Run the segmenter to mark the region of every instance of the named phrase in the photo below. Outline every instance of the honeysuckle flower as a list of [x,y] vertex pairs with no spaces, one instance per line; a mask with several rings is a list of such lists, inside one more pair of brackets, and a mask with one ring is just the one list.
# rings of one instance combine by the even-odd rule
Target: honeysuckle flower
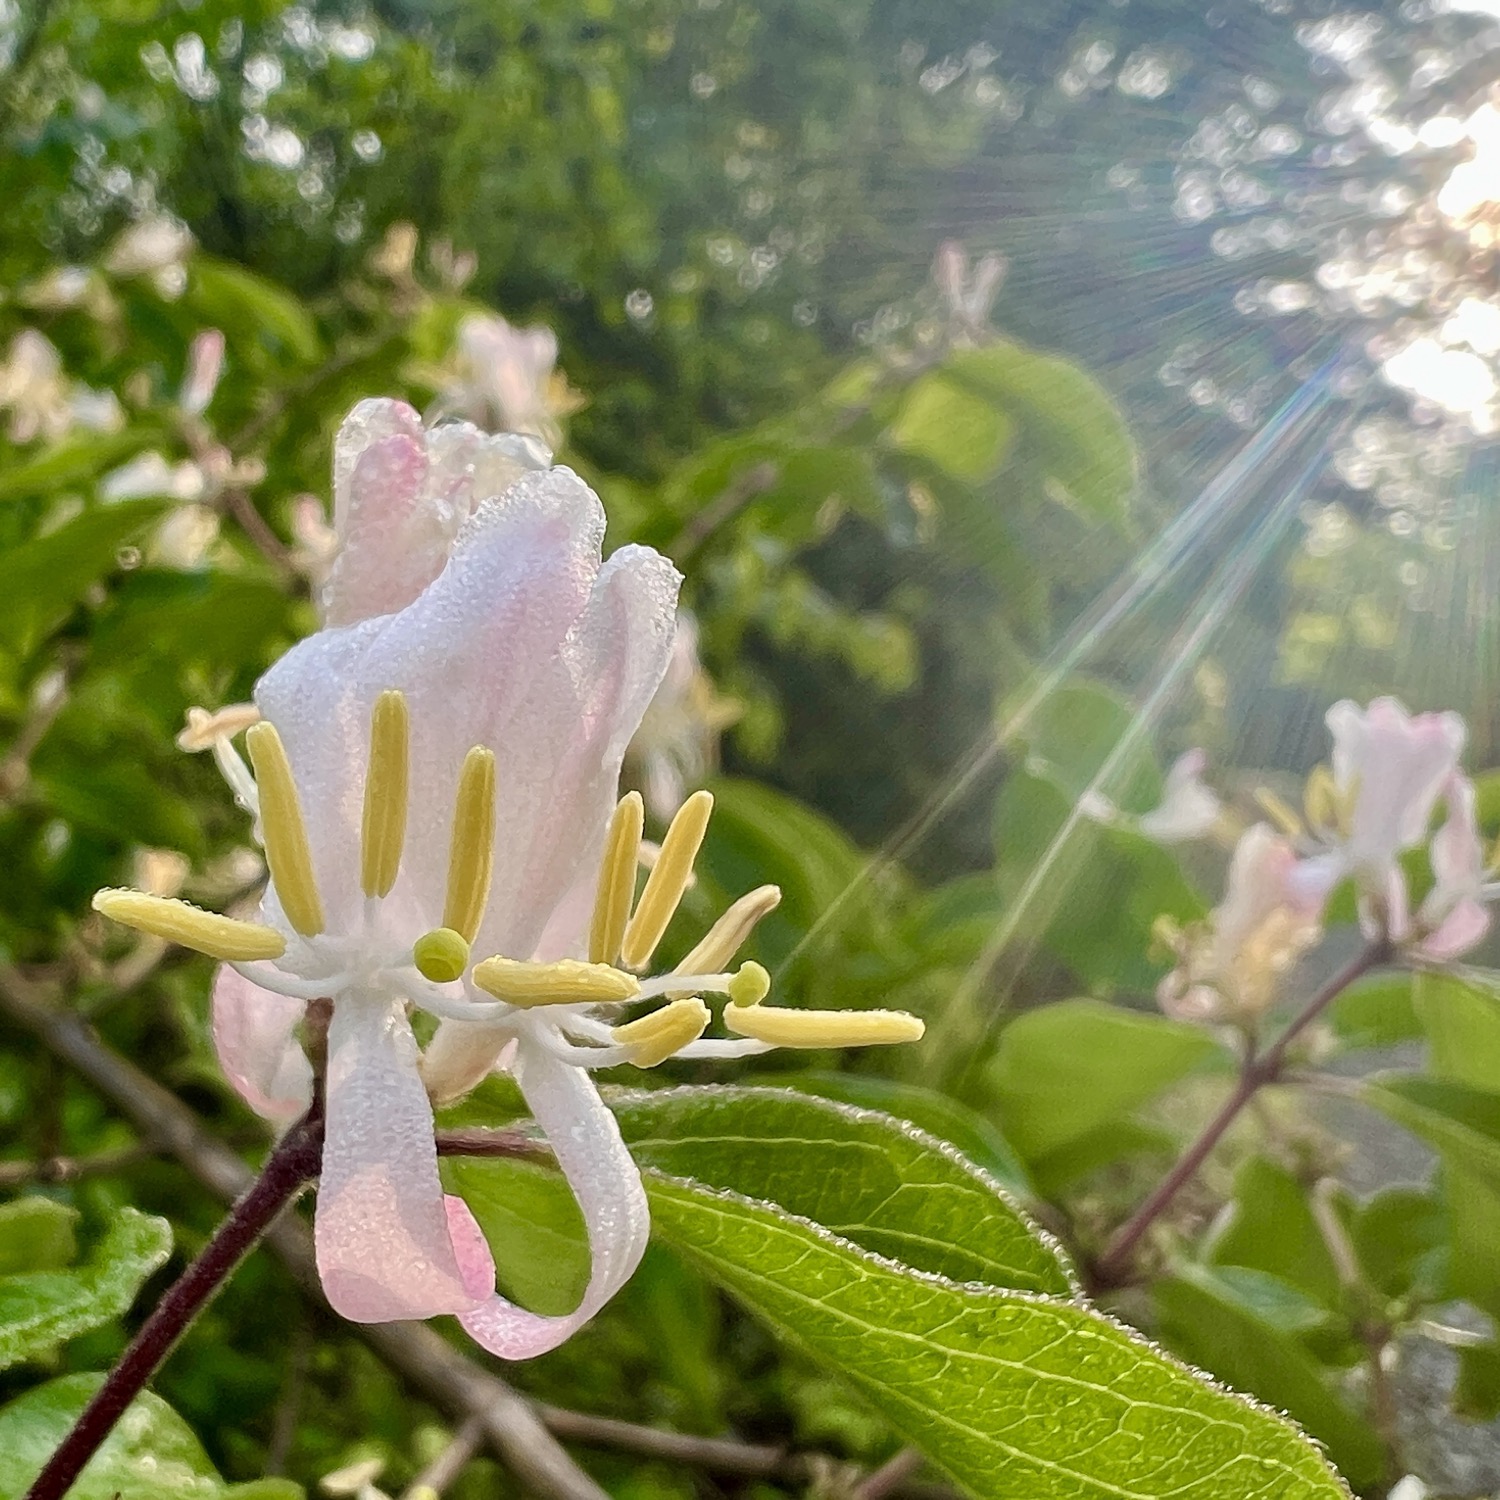
[[978,258],[970,274],[968,253],[961,241],[947,240],[940,245],[935,255],[931,275],[934,283],[944,299],[950,319],[959,333],[969,337],[976,337],[986,329],[995,299],[1008,271],[1008,264],[1004,257],[991,253]]
[[[308,1000],[328,1000],[325,1148],[314,1224],[320,1273],[331,1304],[356,1322],[456,1313],[478,1342],[509,1359],[552,1348],[595,1313],[635,1270],[649,1227],[640,1177],[590,1074],[620,1063],[651,1067],[671,1056],[737,1056],[779,1045],[824,1047],[914,1039],[921,1023],[887,1012],[817,1014],[763,1005],[770,981],[757,965],[727,966],[779,893],[767,886],[736,901],[671,974],[642,978],[684,891],[709,818],[708,794],[687,799],[637,900],[634,893],[643,805],[633,793],[614,805],[622,752],[667,664],[678,575],[649,548],[625,547],[600,564],[604,516],[594,495],[567,469],[524,473],[504,495],[481,502],[460,529],[445,567],[396,611],[325,629],[294,648],[257,684],[256,704],[192,717],[184,742],[212,748],[241,802],[258,816],[271,880],[256,924],[136,892],[102,892],[94,904],[110,917],[223,959],[213,996],[213,1037],[230,1082],[268,1119],[289,1122],[311,1099],[312,1071],[296,1037]],[[582,1209],[594,1263],[582,1304],[567,1317],[541,1318],[498,1296],[489,1248],[465,1204],[441,1192],[430,1101],[456,1097],[496,1066],[511,1070]],[[726,1040],[706,1040],[706,994],[725,995]],[[421,1058],[409,1017],[415,1007],[442,1021]],[[658,1007],[627,1021],[624,1007],[660,1001]],[[241,729],[250,755],[246,766],[231,742]]]
[[104,267],[110,274],[124,278],[170,273],[179,268],[194,246],[194,237],[182,222],[166,214],[155,214],[128,226],[114,241],[103,260]]
[[412,408],[394,399],[360,401],[343,423],[335,440],[333,526],[336,550],[320,600],[327,624],[341,625],[404,608],[441,573],[458,534],[483,500],[499,496],[521,475],[550,465],[551,453],[534,437],[509,433],[492,436],[463,421],[427,428]]
[[1430,855],[1434,884],[1419,910],[1415,924],[1420,934],[1416,947],[1422,957],[1443,961],[1456,959],[1477,945],[1487,933],[1492,919],[1486,902],[1495,896],[1477,823],[1475,789],[1468,777],[1454,773],[1444,788],[1446,819],[1431,840]]
[[698,624],[690,612],[679,611],[673,647],[666,672],[627,751],[627,761],[643,788],[647,807],[657,818],[669,819],[683,803],[689,789],[717,767],[719,734],[738,719],[740,704],[720,696],[698,657]]
[[172,464],[158,450],[147,450],[108,473],[99,482],[100,499],[111,501],[157,497],[189,502],[201,499],[207,487],[207,477],[200,465],[188,459]]
[[1252,1024],[1274,1004],[1283,977],[1317,939],[1320,931],[1317,901],[1311,903],[1296,883],[1297,853],[1289,840],[1261,822],[1242,834],[1232,856],[1224,899],[1204,923],[1170,938],[1180,961],[1158,987],[1158,1002],[1167,1014],[1177,1019]]
[[559,348],[555,334],[545,326],[517,328],[498,315],[476,315],[466,318],[459,327],[454,356],[455,377],[440,399],[441,409],[495,430],[532,435],[554,446],[562,435],[558,419],[577,409],[578,401],[555,368]]
[[1381,928],[1399,941],[1407,934],[1410,907],[1399,856],[1423,842],[1439,798],[1455,773],[1467,734],[1463,719],[1454,712],[1411,714],[1394,698],[1379,698],[1363,709],[1348,699],[1331,706],[1325,719],[1334,741],[1331,771],[1319,767],[1308,780],[1304,806],[1317,851],[1301,865],[1296,877],[1301,890],[1311,899],[1324,899],[1342,879],[1353,878],[1360,893],[1362,918],[1368,928]]
[[12,443],[26,443],[40,437],[55,442],[76,426],[98,431],[114,431],[124,418],[113,392],[99,392],[70,381],[63,370],[61,356],[52,342],[35,329],[23,328],[13,338],[0,369],[0,409],[9,410],[7,432]]
[[1158,806],[1141,816],[1137,825],[1140,831],[1156,841],[1169,844],[1194,840],[1210,832],[1223,816],[1223,803],[1202,778],[1208,760],[1203,750],[1195,748],[1183,753],[1173,764],[1165,777],[1162,799]]

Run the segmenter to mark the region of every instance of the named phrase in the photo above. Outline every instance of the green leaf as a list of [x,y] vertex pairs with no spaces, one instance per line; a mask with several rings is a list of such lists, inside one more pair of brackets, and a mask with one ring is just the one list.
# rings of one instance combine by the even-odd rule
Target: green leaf
[[1217,1045],[1203,1030],[1151,1014],[1134,1012],[1089,999],[1075,999],[1045,1006],[1018,1016],[1003,1032],[988,1076],[1006,1135],[1028,1161],[1038,1160],[1111,1124],[1176,1082],[1224,1056]]
[[1024,445],[1044,474],[1051,496],[1090,519],[1124,526],[1138,479],[1137,457],[1129,431],[1118,409],[1093,377],[1069,361],[999,339],[979,349],[961,351],[949,357],[943,369],[952,380],[998,403],[1015,418]]
[[113,433],[81,432],[73,434],[26,461],[0,470],[0,501],[47,495],[84,486],[91,487],[103,475],[161,440],[162,432],[155,427],[135,425]]
[[1376,1074],[1361,1087],[1361,1098],[1437,1148],[1451,1164],[1500,1189],[1500,1092],[1441,1079],[1406,1073]]
[[306,365],[316,364],[323,356],[322,342],[314,320],[298,300],[282,287],[235,264],[200,254],[194,257],[190,284],[186,299],[209,323],[225,329],[232,349],[237,349],[242,335],[248,332],[269,343],[275,351]]
[[1116,1323],[1076,1303],[919,1277],[868,1255],[819,1226],[765,1204],[663,1181],[653,1190],[653,1214],[660,1235],[769,1321],[790,1342],[834,1367],[886,1415],[894,1428],[971,1493],[986,1500],[1084,1500],[1170,1494],[1177,1500],[1328,1500],[1348,1493],[1314,1447],[1280,1418],[1207,1383]]
[[[263,1480],[243,1485],[225,1485],[191,1430],[162,1399],[146,1391],[133,1401],[68,1493],[70,1500],[168,1500],[172,1497],[212,1500],[222,1496],[242,1500],[300,1500],[303,1488],[287,1480]],[[0,1409],[0,1496],[13,1497],[23,1494],[105,1378],[97,1374],[74,1374],[47,1382]]]
[[769,1201],[832,1230],[869,1251],[924,1272],[1021,1289],[1070,1295],[1074,1283],[1055,1246],[1041,1237],[989,1176],[944,1141],[889,1115],[788,1089],[718,1087],[672,1089],[629,1095],[612,1102],[626,1140],[644,1170],[695,1182],[701,1189],[730,1191]]
[[0,558],[0,646],[24,655],[71,613],[91,585],[116,568],[120,548],[137,539],[164,508],[164,502],[152,499],[91,507],[52,532],[17,546]]
[[1406,1186],[1396,1186],[1380,1190],[1358,1208],[1350,1226],[1351,1241],[1364,1276],[1374,1289],[1391,1298],[1415,1297],[1435,1302],[1441,1295],[1447,1259],[1448,1243],[1442,1201],[1429,1190]]
[[1016,423],[995,400],[949,380],[941,371],[931,371],[919,377],[908,389],[890,431],[890,439],[908,454],[928,460],[958,480],[978,481],[994,472],[1010,444]]
[[1032,1190],[1020,1158],[1000,1131],[983,1116],[945,1094],[913,1084],[872,1075],[830,1072],[814,1072],[789,1076],[787,1085],[799,1091],[877,1111],[909,1122],[942,1141],[948,1142],[975,1164],[992,1174],[1008,1192],[1025,1199]]
[[1383,1047],[1420,1037],[1423,1031],[1414,1006],[1415,977],[1398,972],[1369,976],[1351,986],[1338,997],[1328,1012],[1328,1019],[1344,1047],[1351,1049]]
[[49,1271],[70,1265],[76,1257],[77,1249],[74,1228],[77,1217],[76,1210],[42,1196],[30,1196],[0,1206],[0,1277],[19,1272]]
[[1213,1241],[1211,1255],[1216,1266],[1249,1268],[1278,1277],[1325,1305],[1334,1305],[1340,1297],[1339,1276],[1308,1202],[1307,1190],[1288,1170],[1262,1157],[1246,1160],[1236,1174],[1232,1217]]
[[1288,1413],[1327,1446],[1331,1458],[1356,1488],[1376,1484],[1386,1473],[1386,1457],[1380,1439],[1367,1422],[1333,1395],[1318,1365],[1287,1331],[1264,1316],[1264,1309],[1248,1302],[1241,1289],[1203,1268],[1182,1267],[1177,1275],[1160,1280],[1152,1290],[1162,1336],[1182,1356]]
[[130,1307],[144,1282],[166,1261],[173,1241],[168,1221],[126,1208],[119,1210],[106,1235],[84,1263],[74,1269],[31,1272],[0,1277],[0,1370],[48,1351],[59,1343],[120,1316]]

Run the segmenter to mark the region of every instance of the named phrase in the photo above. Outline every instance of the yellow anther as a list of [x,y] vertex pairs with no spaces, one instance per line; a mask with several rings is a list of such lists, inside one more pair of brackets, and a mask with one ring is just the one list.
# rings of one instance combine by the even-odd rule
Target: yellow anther
[[413,946],[413,960],[418,971],[426,978],[438,983],[450,982],[461,978],[468,965],[471,949],[470,943],[454,930],[445,927],[432,930],[422,935]]
[[211,713],[199,707],[190,707],[186,714],[186,726],[176,737],[177,748],[192,752],[208,750],[220,739],[232,738],[261,720],[260,710],[252,702],[230,705]]
[[796,1010],[758,1005],[752,1007],[729,1004],[723,1011],[727,1030],[782,1048],[834,1048],[902,1043],[919,1040],[926,1030],[923,1021],[907,1013],[881,1010],[861,1011],[831,1011]]
[[640,794],[632,791],[619,801],[610,823],[601,864],[590,933],[589,956],[593,963],[613,964],[618,958],[634,895],[636,872],[644,818],[644,808]]
[[1313,829],[1327,830],[1336,827],[1338,820],[1338,792],[1331,772],[1326,765],[1319,763],[1309,774],[1304,788],[1303,807],[1308,825]]
[[700,790],[687,799],[674,817],[623,938],[621,956],[628,967],[640,969],[648,963],[678,906],[692,874],[693,865],[704,838],[713,805],[712,794]]
[[324,930],[324,914],[315,879],[312,858],[295,782],[284,745],[274,726],[263,721],[250,727],[245,738],[259,793],[261,821],[267,864],[281,906],[294,930],[304,936],[316,936]]
[[1270,789],[1262,787],[1257,789],[1254,794],[1256,802],[1282,833],[1290,837],[1300,837],[1304,832],[1303,824],[1297,814],[1286,802]]
[[631,999],[639,992],[640,984],[634,976],[608,965],[571,960],[542,963],[492,957],[475,966],[472,977],[476,985],[498,999],[520,1008],[550,1005],[616,1003]]
[[395,883],[402,854],[407,821],[409,758],[409,715],[403,693],[390,689],[377,698],[372,711],[369,755],[364,794],[362,833],[362,887],[367,897],[385,897]]
[[776,885],[764,885],[742,896],[721,915],[703,938],[676,967],[675,972],[686,974],[705,974],[719,972],[732,960],[760,920],[777,906],[781,899],[781,891]]
[[224,961],[252,961],[280,958],[287,947],[282,935],[269,927],[208,912],[181,900],[125,889],[105,889],[94,894],[93,908],[114,921]]
[[728,983],[727,992],[731,1005],[742,1008],[758,1006],[769,993],[771,986],[770,976],[763,966],[752,961],[744,964]]
[[492,751],[476,746],[468,752],[462,767],[456,799],[444,919],[444,925],[471,943],[476,937],[489,894],[492,873],[495,818],[496,766]]
[[691,997],[676,1000],[657,1010],[628,1023],[613,1028],[611,1034],[614,1040],[631,1048],[630,1063],[641,1068],[654,1067],[700,1037],[708,1025],[711,1013],[699,997]]

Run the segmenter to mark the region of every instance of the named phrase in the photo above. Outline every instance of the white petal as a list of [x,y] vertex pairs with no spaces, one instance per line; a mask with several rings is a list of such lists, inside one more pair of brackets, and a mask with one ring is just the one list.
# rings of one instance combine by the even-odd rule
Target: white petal
[[537,1122],[549,1140],[581,1210],[588,1235],[592,1259],[590,1279],[578,1309],[562,1317],[546,1317],[523,1310],[497,1295],[482,1307],[459,1315],[465,1330],[488,1351],[506,1359],[527,1359],[557,1347],[588,1321],[630,1278],[644,1253],[649,1236],[649,1212],[639,1173],[623,1142],[618,1125],[587,1074],[533,1046],[524,1046],[517,1055],[516,1079]]
[[325,1292],[336,1312],[355,1322],[376,1322],[460,1312],[476,1303],[454,1244],[438,1171],[432,1112],[417,1070],[417,1048],[401,1002],[351,993],[336,1002],[329,1035],[326,1133],[314,1223],[318,1264]]
[[1214,827],[1222,814],[1222,804],[1217,796],[1202,780],[1207,758],[1201,749],[1192,749],[1178,758],[1166,775],[1161,804],[1139,818],[1139,831],[1162,843],[1184,842],[1201,837]]
[[262,989],[225,964],[216,972],[211,1001],[211,1034],[220,1062],[228,1080],[252,1108],[266,1119],[288,1125],[305,1111],[311,1101],[312,1068],[294,1034],[307,1004]]

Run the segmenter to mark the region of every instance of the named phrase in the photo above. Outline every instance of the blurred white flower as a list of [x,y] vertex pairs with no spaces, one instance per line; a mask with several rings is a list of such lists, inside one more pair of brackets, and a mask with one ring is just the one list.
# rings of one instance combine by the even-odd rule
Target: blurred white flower
[[148,450],[107,474],[99,483],[100,499],[111,502],[142,498],[160,497],[187,502],[199,500],[208,488],[205,473],[197,463],[187,460],[172,465],[158,450]]
[[71,383],[63,370],[61,358],[55,346],[37,330],[25,327],[12,340],[4,363],[0,365],[0,409],[9,410],[7,433],[13,443],[25,443],[40,438],[55,442],[77,425],[95,431],[115,431],[123,422],[123,414],[113,393]]
[[987,328],[992,307],[1008,271],[1008,264],[1004,257],[991,253],[978,258],[970,273],[968,252],[958,240],[947,240],[940,245],[934,258],[931,275],[934,283],[944,299],[951,322],[957,332],[975,338]]
[[1294,883],[1298,857],[1290,841],[1265,824],[1255,824],[1241,836],[1231,861],[1225,896],[1206,921],[1170,938],[1180,961],[1158,986],[1158,1001],[1164,1012],[1176,1019],[1247,1024],[1259,1018],[1275,1003],[1283,977],[1317,939],[1321,930],[1317,903],[1308,901]]
[[189,349],[185,372],[178,403],[183,412],[193,416],[201,415],[209,405],[222,375],[225,349],[225,337],[221,330],[211,328],[202,330],[195,336]]
[[1174,762],[1165,779],[1161,804],[1138,819],[1139,831],[1161,843],[1187,842],[1203,836],[1213,829],[1223,814],[1223,803],[1202,778],[1207,762],[1205,752],[1195,748],[1184,753]]
[[477,315],[466,318],[459,328],[453,362],[453,378],[439,400],[443,413],[457,415],[491,431],[530,434],[555,447],[561,436],[559,420],[581,404],[555,367],[558,351],[556,335],[547,327],[515,328],[499,315]]
[[690,612],[680,610],[668,668],[627,750],[627,761],[653,815],[668,820],[684,802],[688,791],[717,767],[720,734],[737,720],[741,710],[738,702],[720,696],[698,657],[698,624]]
[[156,214],[130,225],[116,239],[105,256],[104,267],[110,274],[123,278],[153,275],[180,266],[192,249],[195,242],[191,232],[176,218],[163,214]]

